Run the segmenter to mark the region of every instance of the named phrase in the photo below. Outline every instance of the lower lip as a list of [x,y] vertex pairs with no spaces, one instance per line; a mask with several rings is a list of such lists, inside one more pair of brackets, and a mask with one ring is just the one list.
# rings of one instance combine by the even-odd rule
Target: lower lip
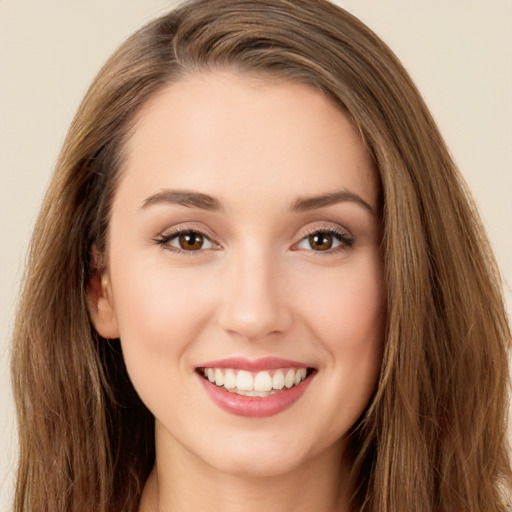
[[237,394],[226,390],[217,386],[201,376],[198,376],[201,382],[212,401],[222,409],[232,414],[246,417],[261,418],[273,416],[287,409],[295,403],[302,396],[312,379],[313,375],[311,375],[299,384],[293,387],[265,397],[251,397]]

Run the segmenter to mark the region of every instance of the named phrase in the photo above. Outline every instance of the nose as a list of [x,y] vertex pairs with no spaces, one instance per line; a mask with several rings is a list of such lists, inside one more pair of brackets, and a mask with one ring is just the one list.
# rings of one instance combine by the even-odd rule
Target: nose
[[223,279],[219,295],[221,306],[218,315],[218,321],[221,328],[227,332],[237,335],[246,340],[254,341],[265,338],[270,335],[284,333],[290,328],[292,321],[292,313],[284,284],[284,277],[275,258],[271,258],[268,254],[253,254],[249,256],[241,256],[231,261]]

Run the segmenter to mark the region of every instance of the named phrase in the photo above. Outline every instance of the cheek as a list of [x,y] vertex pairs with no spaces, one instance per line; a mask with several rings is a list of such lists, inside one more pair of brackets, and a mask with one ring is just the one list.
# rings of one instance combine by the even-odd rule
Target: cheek
[[115,302],[115,308],[124,355],[128,366],[133,359],[133,366],[141,366],[144,361],[158,366],[164,362],[164,356],[179,356],[198,336],[210,316],[212,301],[210,289],[200,275],[192,275],[188,272],[172,272],[168,266],[149,263],[143,261],[128,264],[129,272],[123,272],[121,267],[113,277]]
[[339,270],[339,275],[326,279],[317,279],[311,291],[311,297],[307,311],[307,323],[326,355],[325,359],[323,389],[323,399],[325,403],[331,403],[332,407],[324,409],[327,415],[326,423],[330,424],[330,438],[334,440],[353,426],[368,404],[374,391],[381,366],[386,313],[385,290],[379,258],[372,258],[364,265]]
[[209,288],[199,274],[194,278],[187,272],[171,271],[169,266],[140,261],[127,264],[125,272],[120,265],[112,278],[116,314],[118,322],[123,355],[129,376],[141,399],[157,418],[163,413],[167,424],[174,425],[184,416],[180,414],[168,416],[170,411],[185,411],[189,408],[191,397],[195,390],[188,388],[191,371],[190,351],[199,340],[211,316],[213,295],[208,293]]
[[324,275],[317,275],[315,280],[310,282],[307,287],[303,285],[301,289],[308,289],[307,297],[303,292],[301,300],[308,306],[303,308],[307,313],[310,324],[319,338],[325,342],[327,350],[334,353],[340,350],[364,350],[382,341],[386,309],[385,304],[385,290],[380,259],[377,254],[360,260],[357,265],[342,267]]

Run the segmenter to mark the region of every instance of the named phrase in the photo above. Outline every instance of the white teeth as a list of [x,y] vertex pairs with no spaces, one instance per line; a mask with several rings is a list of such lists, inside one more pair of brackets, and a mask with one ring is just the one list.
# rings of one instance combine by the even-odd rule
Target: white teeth
[[220,387],[221,386],[224,384],[224,376],[223,372],[219,369],[215,369],[214,376],[215,374],[215,384]]
[[245,370],[239,370],[219,368],[203,368],[202,373],[210,382],[231,392],[247,396],[252,396],[265,397],[271,394],[275,394],[284,388],[288,389],[302,382],[307,376],[307,368],[291,369],[278,369],[271,375],[272,371],[261,371],[254,374]]
[[238,390],[245,391],[253,391],[253,387],[254,381],[251,373],[244,370],[240,370],[237,375],[236,380],[236,386]]
[[294,370],[290,369],[287,373],[284,380],[284,383],[287,388],[291,388],[293,386],[295,378],[295,374]]
[[256,374],[254,381],[254,391],[261,392],[266,392],[271,390],[273,386],[273,379],[267,371],[261,371]]
[[232,389],[236,388],[236,376],[233,370],[229,369],[225,371],[224,376],[224,387],[227,389]]
[[274,375],[272,381],[272,387],[277,390],[281,390],[284,387],[285,383],[285,379],[282,371],[278,370]]
[[278,392],[277,390],[272,390],[267,392],[249,391],[248,391],[233,389],[226,390],[232,393],[247,396],[265,397],[274,394]]

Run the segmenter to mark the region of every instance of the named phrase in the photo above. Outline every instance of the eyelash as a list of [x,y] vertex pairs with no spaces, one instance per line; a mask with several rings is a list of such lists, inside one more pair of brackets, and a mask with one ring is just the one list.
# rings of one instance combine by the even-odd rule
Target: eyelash
[[[332,249],[330,248],[324,251],[318,250],[311,248],[310,251],[319,255],[331,255],[348,249],[353,246],[355,239],[353,236],[339,229],[331,227],[314,228],[309,231],[294,245],[292,250],[299,250],[298,245],[309,238],[314,235],[325,234],[333,236],[341,245]],[[198,235],[211,244],[218,246],[210,237],[200,230],[191,228],[178,228],[158,235],[153,241],[158,245],[162,246],[165,250],[182,255],[192,256],[204,250],[202,247],[196,250],[186,250],[179,247],[168,245],[171,241],[180,236],[189,234]]]
[[[323,251],[311,249],[311,251],[316,255],[332,255],[348,249],[354,245],[355,237],[354,237],[346,232],[334,227],[322,227],[320,228],[314,228],[307,232],[294,247],[296,247],[304,241],[314,235],[325,234],[331,235],[340,242],[340,246]],[[294,250],[300,250],[299,248]]]
[[192,228],[177,228],[159,235],[153,241],[158,245],[162,246],[165,250],[182,255],[193,256],[202,251],[202,247],[196,250],[186,250],[179,247],[168,245],[172,240],[182,235],[194,234],[195,235],[200,235],[204,240],[209,242],[214,245],[219,246],[210,237],[200,230]]

